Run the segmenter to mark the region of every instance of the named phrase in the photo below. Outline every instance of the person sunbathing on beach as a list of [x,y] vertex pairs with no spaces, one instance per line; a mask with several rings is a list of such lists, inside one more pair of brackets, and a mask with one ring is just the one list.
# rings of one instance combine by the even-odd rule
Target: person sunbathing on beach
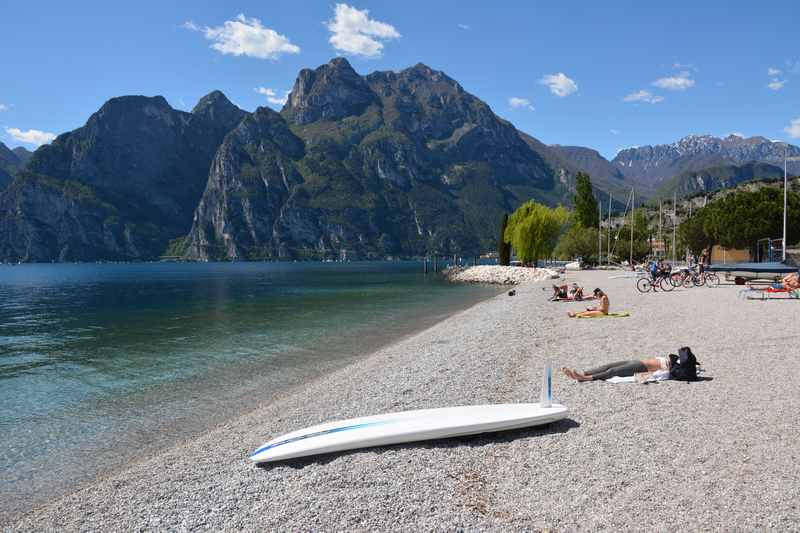
[[552,285],[553,293],[550,299],[552,301],[563,299],[568,299],[568,285]]
[[697,369],[700,365],[690,347],[683,347],[678,350],[680,355],[673,354],[638,360],[618,361],[581,372],[562,366],[562,372],[568,377],[580,382],[603,380],[607,380],[614,377],[629,377],[638,374],[651,374],[659,371],[668,373],[668,379],[675,379],[689,381],[697,380]]
[[628,377],[636,374],[643,373],[655,372],[660,370],[668,372],[671,368],[671,362],[669,356],[657,357],[639,360],[618,361],[580,372],[574,369],[563,367],[562,372],[568,377],[580,382],[600,380],[605,380],[615,377]]
[[764,290],[772,292],[789,292],[800,289],[800,271],[789,274],[783,277],[779,283],[775,283],[763,288],[753,287],[751,283],[746,286],[752,290]]
[[599,306],[592,307],[583,312],[577,313],[569,311],[568,316],[572,318],[579,317],[588,317],[602,315],[608,315],[610,306],[610,302],[608,297],[600,288],[596,288],[593,292],[594,298],[600,300]]
[[782,278],[781,283],[784,289],[790,291],[800,289],[800,271],[791,273]]
[[580,301],[584,299],[583,288],[577,285],[577,283],[572,283],[571,286],[565,285],[558,286],[553,284],[553,294],[550,299],[551,301],[564,300],[571,300]]

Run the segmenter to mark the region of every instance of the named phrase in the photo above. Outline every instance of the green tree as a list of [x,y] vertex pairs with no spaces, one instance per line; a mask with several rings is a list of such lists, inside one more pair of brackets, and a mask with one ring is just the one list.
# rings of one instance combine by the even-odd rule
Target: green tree
[[503,215],[499,237],[498,248],[498,261],[500,265],[507,266],[510,264],[511,248],[509,242],[506,241],[505,234],[509,218],[507,213]]
[[[651,236],[651,230],[648,223],[645,208],[640,208],[633,211],[633,260],[641,260],[647,258],[651,253],[651,248],[649,240]],[[631,249],[631,228],[630,221],[628,218],[624,225],[612,234],[612,252],[619,258],[625,260],[629,260]]]
[[596,256],[598,252],[598,230],[593,228],[587,228],[583,227],[578,224],[572,224],[567,231],[562,234],[554,251],[554,255],[558,258],[564,260],[574,259],[578,257],[587,258]]
[[677,231],[679,243],[678,248],[688,247],[691,252],[699,256],[705,248],[709,248],[714,244],[713,239],[705,232],[704,227],[708,214],[710,211],[709,206],[695,211],[692,217],[687,219],[680,224]]
[[562,227],[569,218],[569,212],[562,207],[552,209],[533,201],[528,201],[517,209],[509,219],[505,234],[505,240],[513,246],[519,260],[527,264],[531,263],[535,265],[538,260],[551,254],[555,246]]
[[576,223],[585,228],[598,228],[599,219],[599,212],[597,202],[594,196],[590,176],[582,172],[578,172],[576,176],[576,193],[574,198],[575,208],[575,219]]
[[[679,234],[683,243],[696,253],[713,244],[719,244],[728,248],[751,249],[760,238],[780,238],[783,233],[783,190],[774,188],[763,188],[757,191],[739,191],[716,200],[694,213],[692,217],[684,221],[679,228]],[[787,223],[787,240],[790,244],[800,239],[800,194],[790,192],[788,196]]]

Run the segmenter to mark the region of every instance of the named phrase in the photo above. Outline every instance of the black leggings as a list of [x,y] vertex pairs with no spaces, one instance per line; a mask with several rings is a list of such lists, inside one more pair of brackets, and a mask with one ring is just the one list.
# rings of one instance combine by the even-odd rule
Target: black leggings
[[592,380],[605,380],[614,377],[627,377],[642,372],[647,372],[649,368],[641,361],[635,359],[630,361],[620,361],[604,365],[585,371],[584,374],[591,376]]

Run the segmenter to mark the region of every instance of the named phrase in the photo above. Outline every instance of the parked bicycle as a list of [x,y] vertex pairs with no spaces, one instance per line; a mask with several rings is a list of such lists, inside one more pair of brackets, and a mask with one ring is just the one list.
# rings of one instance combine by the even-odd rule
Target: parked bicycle
[[645,293],[652,291],[655,292],[660,289],[666,292],[672,291],[674,288],[669,275],[665,273],[660,273],[655,276],[645,277],[639,278],[636,283],[636,287],[640,292]]

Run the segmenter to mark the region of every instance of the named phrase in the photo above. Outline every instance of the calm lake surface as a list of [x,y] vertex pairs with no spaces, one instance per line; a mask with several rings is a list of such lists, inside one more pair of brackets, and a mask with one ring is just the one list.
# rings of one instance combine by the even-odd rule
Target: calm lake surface
[[433,275],[423,275],[420,262],[359,262],[355,263],[190,263],[43,265],[0,266],[0,522],[103,472],[198,432],[307,379],[346,364],[385,343],[426,326],[499,291],[485,287],[449,285]]

